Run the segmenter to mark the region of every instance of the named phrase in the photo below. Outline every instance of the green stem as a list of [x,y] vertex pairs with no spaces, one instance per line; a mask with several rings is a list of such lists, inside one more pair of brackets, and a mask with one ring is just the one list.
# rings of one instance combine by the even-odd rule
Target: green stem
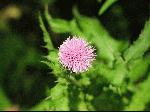
[[68,78],[68,80],[74,84],[78,87],[81,88],[82,86],[71,74]]

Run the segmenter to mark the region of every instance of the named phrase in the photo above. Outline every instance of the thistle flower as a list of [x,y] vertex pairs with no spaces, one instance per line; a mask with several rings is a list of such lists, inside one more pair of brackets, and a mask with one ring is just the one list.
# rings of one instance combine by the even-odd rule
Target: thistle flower
[[65,41],[64,41],[62,45],[61,44],[59,48],[59,52],[58,54],[60,63],[66,68],[72,71],[72,72],[79,73],[83,72],[88,70],[91,65],[92,61],[94,60],[96,55],[95,55],[94,51],[95,49],[91,46],[90,46],[88,42],[87,42],[82,38],[79,37],[79,38],[75,36],[73,36],[72,40],[70,37]]

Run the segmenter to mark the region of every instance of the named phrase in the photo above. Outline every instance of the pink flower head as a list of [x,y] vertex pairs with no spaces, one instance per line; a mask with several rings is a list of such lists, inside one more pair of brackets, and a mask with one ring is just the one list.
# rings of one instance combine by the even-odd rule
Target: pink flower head
[[91,46],[90,46],[88,42],[86,42],[83,38],[79,38],[75,36],[72,37],[74,38],[70,38],[70,36],[66,41],[65,40],[61,46],[60,44],[59,50],[59,54],[58,52],[59,58],[59,60],[62,65],[66,68],[72,71],[72,72],[79,73],[83,72],[89,70],[87,69],[91,66],[91,62],[95,59],[96,54],[95,56],[94,50],[96,50]]

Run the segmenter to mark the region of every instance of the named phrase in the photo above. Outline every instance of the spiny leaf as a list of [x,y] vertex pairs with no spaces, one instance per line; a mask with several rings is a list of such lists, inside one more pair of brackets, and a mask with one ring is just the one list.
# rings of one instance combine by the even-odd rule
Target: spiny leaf
[[51,111],[53,109],[50,109],[49,102],[49,100],[45,100],[41,102],[40,103],[30,109],[30,111],[36,111],[34,110],[39,111]]
[[98,14],[101,15],[113,4],[118,1],[116,0],[105,0],[105,2],[100,9]]
[[112,38],[103,27],[98,20],[94,18],[90,18],[80,15],[76,9],[74,8],[73,12],[74,12],[75,19],[74,19],[71,21],[67,21],[60,19],[54,19],[49,15],[47,10],[45,11],[45,15],[49,24],[53,31],[54,31],[57,33],[69,33],[69,32],[73,35],[81,36],[86,38],[94,44],[95,44],[98,50],[101,50],[97,52],[99,58],[99,55],[101,58],[106,60],[107,62],[112,63],[112,62],[115,58],[114,55],[119,54],[119,51],[121,51],[126,47],[123,47],[127,45],[126,42],[120,41],[118,41]]
[[52,50],[54,48],[50,37],[48,32],[47,31],[45,26],[44,25],[41,15],[39,15],[39,20],[40,26],[43,32],[44,43],[45,41],[46,45],[45,46],[48,50]]
[[57,76],[61,76],[61,73],[62,75],[64,71],[60,66],[58,58],[58,52],[56,49],[52,50],[48,53],[48,55],[44,57],[48,60],[40,61],[47,65],[51,70],[52,68],[52,73]]
[[75,19],[73,19],[70,23],[71,26],[70,27],[71,31],[69,32],[73,35],[77,35],[83,37],[85,37],[85,35],[79,28],[77,24]]
[[70,23],[68,21],[61,19],[53,19],[48,12],[48,6],[45,7],[45,13],[44,11],[46,19],[48,23],[52,30],[53,31],[57,33],[65,33],[70,32]]
[[[121,47],[122,49],[126,44],[127,46],[126,42],[123,43],[122,41],[118,41],[112,38],[101,24],[96,18],[89,18],[79,14],[79,13],[75,7],[73,11],[76,21],[77,21],[76,23],[78,27],[78,30],[79,28],[81,32],[82,31],[85,37],[86,38],[93,43],[94,43],[99,51],[98,52],[98,56],[99,56],[104,59],[105,59],[110,62],[114,60],[115,59],[114,55],[119,54],[119,51],[122,51]],[[75,33],[75,31],[73,30],[71,31]]]
[[68,87],[67,85],[63,85],[59,83],[57,85],[50,90],[49,90],[47,94],[49,96],[39,104],[32,108],[31,110],[36,110],[41,111],[45,110],[46,111],[65,111],[69,110],[68,101],[68,95],[67,91]]
[[66,111],[69,110],[68,102],[69,104],[68,98],[68,94],[67,90],[68,86],[67,85],[63,85],[58,83],[55,87],[50,90],[50,96],[51,96],[49,101],[49,105],[52,110]]
[[148,60],[150,60],[150,58],[145,57],[143,58],[139,58],[135,60],[133,60],[129,63],[128,64],[129,70],[129,74],[128,75],[130,79],[131,82],[135,82],[136,81],[142,77],[143,77],[146,72],[148,68],[148,64],[149,66]]
[[125,110],[131,110],[129,111],[135,110],[133,111],[137,110],[140,111],[144,110],[146,105],[150,100],[150,93],[149,95],[150,91],[150,72],[149,75],[147,79],[143,82],[137,90],[133,97],[132,96],[131,104],[130,102],[129,106],[126,107]]
[[130,48],[126,50],[124,54],[124,57],[126,61],[128,61],[132,59],[135,59],[139,57],[143,56],[144,53],[149,49],[150,45],[150,18],[148,22],[147,21],[142,32],[139,37],[134,43],[134,44],[129,47]]
[[62,19],[52,19],[48,21],[51,26],[52,30],[57,33],[63,33],[66,32],[64,33],[70,32],[70,26],[69,22]]
[[94,71],[99,74],[99,75],[104,77],[105,78],[112,84],[118,86],[120,86],[123,82],[128,72],[126,68],[126,66],[123,60],[122,59],[118,59],[114,67],[115,68],[110,68],[104,64],[99,62],[99,63],[97,62],[93,64],[97,64],[92,66],[96,66],[95,67],[93,71],[94,73]]

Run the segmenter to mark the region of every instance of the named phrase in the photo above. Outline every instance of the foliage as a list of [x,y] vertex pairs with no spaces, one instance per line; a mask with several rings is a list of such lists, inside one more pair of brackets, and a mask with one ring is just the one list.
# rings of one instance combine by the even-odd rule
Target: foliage
[[[16,110],[63,111],[78,111],[80,110],[95,111],[99,110],[104,111],[108,110],[112,111],[131,110],[150,110],[150,52],[150,25],[149,10],[150,2],[139,0],[135,1],[107,0],[57,0],[29,0],[31,1],[24,0],[20,1],[11,1],[9,5],[3,8],[5,2],[1,2],[0,15],[0,61],[0,110]],[[79,36],[83,38],[95,48],[96,58],[93,62],[91,68],[87,71],[79,74],[73,73],[62,66],[58,59],[58,48],[68,36]]]
[[[74,6],[73,11],[74,18],[68,21],[63,19],[53,18],[48,14],[47,7],[45,13],[45,17],[52,31],[59,34],[69,33],[71,35],[81,36],[92,43],[96,47],[97,53],[96,61],[93,63],[93,67],[87,72],[77,75],[66,70],[59,64],[58,59],[57,50],[51,46],[51,49],[46,57],[47,60],[43,61],[45,63],[52,69],[52,73],[57,77],[56,86],[49,90],[47,94],[47,98],[36,107],[33,108],[33,110],[91,110],[144,110],[146,105],[150,101],[149,88],[149,76],[148,72],[149,68],[149,59],[150,55],[146,53],[150,45],[150,31],[150,19],[146,23],[144,28],[138,39],[134,43],[130,45],[127,41],[123,40],[117,40],[112,37],[103,26],[100,21],[95,18],[84,16],[79,13],[76,7]],[[50,40],[46,39],[48,36],[47,32],[40,16],[39,22],[44,34],[43,37],[47,47],[47,45],[51,45]],[[127,94],[132,93],[130,97]],[[139,81],[142,77],[144,80]],[[108,99],[111,100],[107,103]]]
[[3,110],[9,106],[10,106],[10,102],[6,96],[5,95],[3,91],[1,89],[0,92],[0,99],[1,99],[0,103],[1,107],[0,105],[0,110]]
[[104,4],[102,6],[99,11],[99,15],[101,15],[114,3],[118,1],[116,0],[106,0]]
[[149,102],[150,96],[148,93],[149,93],[149,89],[150,85],[149,87],[150,80],[149,76],[150,77],[149,75],[146,80],[139,85],[138,89],[133,96],[130,104],[128,104],[130,105],[126,107],[126,110],[144,110],[147,103]]

